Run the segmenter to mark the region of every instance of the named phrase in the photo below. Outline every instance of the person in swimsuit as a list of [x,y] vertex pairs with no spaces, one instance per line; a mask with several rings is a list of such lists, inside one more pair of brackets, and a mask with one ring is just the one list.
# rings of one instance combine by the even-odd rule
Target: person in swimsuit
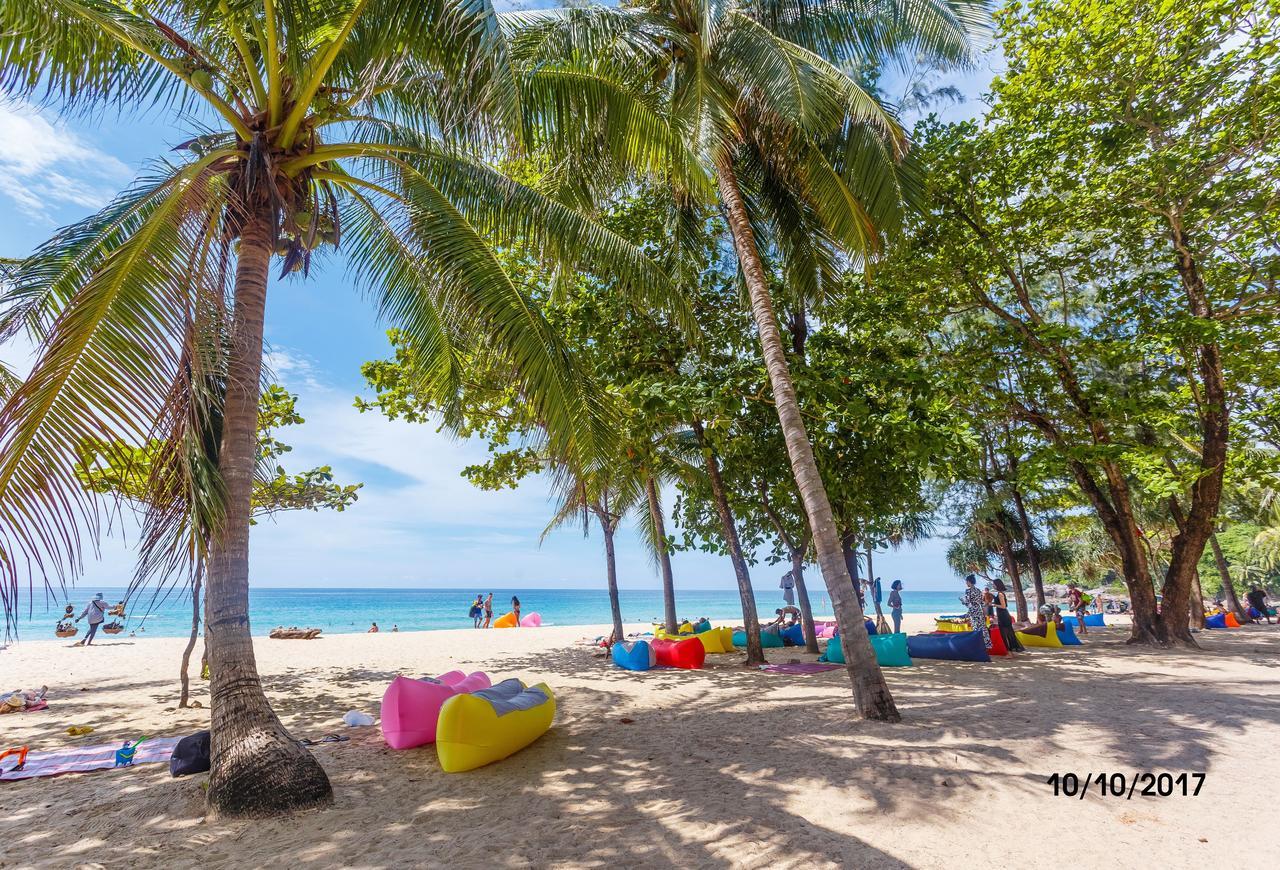
[[493,611],[493,594],[489,593],[485,599],[483,605],[484,621],[483,628],[487,628],[490,627]]
[[893,620],[895,634],[901,632],[901,626],[903,611],[903,604],[901,594],[903,587],[902,581],[896,579],[891,585],[891,590],[888,599],[888,604],[891,610],[891,616]]
[[520,621],[521,605],[518,597],[513,595],[511,601],[512,610],[515,617],[515,627],[520,627]]

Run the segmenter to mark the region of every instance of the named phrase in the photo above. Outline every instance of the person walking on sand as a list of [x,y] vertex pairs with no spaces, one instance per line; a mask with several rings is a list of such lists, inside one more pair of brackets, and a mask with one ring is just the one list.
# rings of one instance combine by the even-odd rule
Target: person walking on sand
[[1073,582],[1068,582],[1068,596],[1069,610],[1077,617],[1079,634],[1087,634],[1087,629],[1084,618],[1087,613],[1087,602],[1081,589]]
[[489,593],[485,599],[483,605],[484,623],[483,628],[489,628],[492,619],[493,609],[493,593]]
[[511,601],[512,610],[515,617],[515,627],[520,627],[520,621],[521,605],[518,597],[513,595]]
[[990,647],[990,640],[985,609],[982,594],[977,588],[977,582],[975,574],[970,574],[965,577],[965,590],[960,600],[965,606],[972,629],[981,633],[985,646]]
[[482,595],[478,593],[469,610],[469,615],[473,620],[473,627],[477,629],[481,628],[483,615],[483,599]]
[[99,627],[104,621],[106,612],[109,606],[105,600],[103,593],[97,593],[94,598],[86,606],[80,615],[76,618],[76,622],[87,617],[89,629],[86,638],[75,645],[79,646],[86,646],[91,645]]
[[901,594],[903,587],[902,581],[896,579],[891,585],[891,590],[888,597],[888,604],[891,610],[891,617],[893,621],[894,629],[895,634],[901,632],[901,626],[903,611],[903,604]]

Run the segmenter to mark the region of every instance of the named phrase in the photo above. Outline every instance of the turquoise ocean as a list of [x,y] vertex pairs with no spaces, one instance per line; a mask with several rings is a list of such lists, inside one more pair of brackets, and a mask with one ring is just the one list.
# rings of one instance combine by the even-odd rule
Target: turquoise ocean
[[[375,620],[383,631],[396,626],[402,631],[453,629],[472,627],[467,612],[476,593],[494,593],[494,618],[508,611],[512,594],[520,598],[523,614],[540,613],[544,625],[603,625],[611,620],[607,592],[599,589],[484,589],[324,588],[309,589],[255,588],[250,591],[250,621],[254,635],[264,635],[277,626],[318,627],[330,634],[365,632]],[[183,591],[171,591],[166,598],[145,590],[128,601],[126,630],[142,636],[187,636],[191,623],[190,595]],[[112,603],[122,600],[125,590],[82,586],[61,597],[47,599],[38,589],[33,603],[23,600],[18,620],[18,638],[29,640],[53,638],[53,628],[66,603],[73,604],[77,615],[98,590]],[[705,616],[716,621],[741,621],[741,604],[736,590],[676,590],[677,609],[681,618],[695,619]],[[622,590],[619,597],[625,622],[642,622],[661,617],[663,610],[661,590]],[[961,611],[957,591],[912,591],[908,588],[903,595],[905,613],[953,613]],[[767,594],[757,594],[757,605],[762,616],[784,605],[779,590],[770,588]],[[811,596],[817,617],[832,613],[824,591]]]

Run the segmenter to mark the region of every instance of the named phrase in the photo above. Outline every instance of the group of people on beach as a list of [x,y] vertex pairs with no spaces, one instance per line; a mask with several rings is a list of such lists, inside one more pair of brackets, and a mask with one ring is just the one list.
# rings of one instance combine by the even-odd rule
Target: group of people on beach
[[[477,629],[490,628],[493,615],[493,593],[489,592],[487,596],[478,593],[471,605],[469,611],[469,616],[473,621],[473,627]],[[513,595],[511,599],[511,607],[515,617],[515,627],[520,627],[521,611],[521,603],[517,595]]]

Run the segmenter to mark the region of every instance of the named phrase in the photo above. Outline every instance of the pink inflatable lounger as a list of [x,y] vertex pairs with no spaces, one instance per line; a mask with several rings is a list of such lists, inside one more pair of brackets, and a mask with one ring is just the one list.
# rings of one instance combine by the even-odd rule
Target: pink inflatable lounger
[[490,687],[491,681],[484,672],[475,672],[469,675],[460,671],[450,671],[435,679],[414,679],[397,675],[384,694],[381,707],[381,726],[384,739],[391,748],[399,750],[421,746],[435,741],[437,724],[441,708],[447,699],[457,694],[467,694],[477,690]]
[[520,627],[540,627],[542,623],[542,620],[539,613],[533,612],[523,617],[520,621]]

